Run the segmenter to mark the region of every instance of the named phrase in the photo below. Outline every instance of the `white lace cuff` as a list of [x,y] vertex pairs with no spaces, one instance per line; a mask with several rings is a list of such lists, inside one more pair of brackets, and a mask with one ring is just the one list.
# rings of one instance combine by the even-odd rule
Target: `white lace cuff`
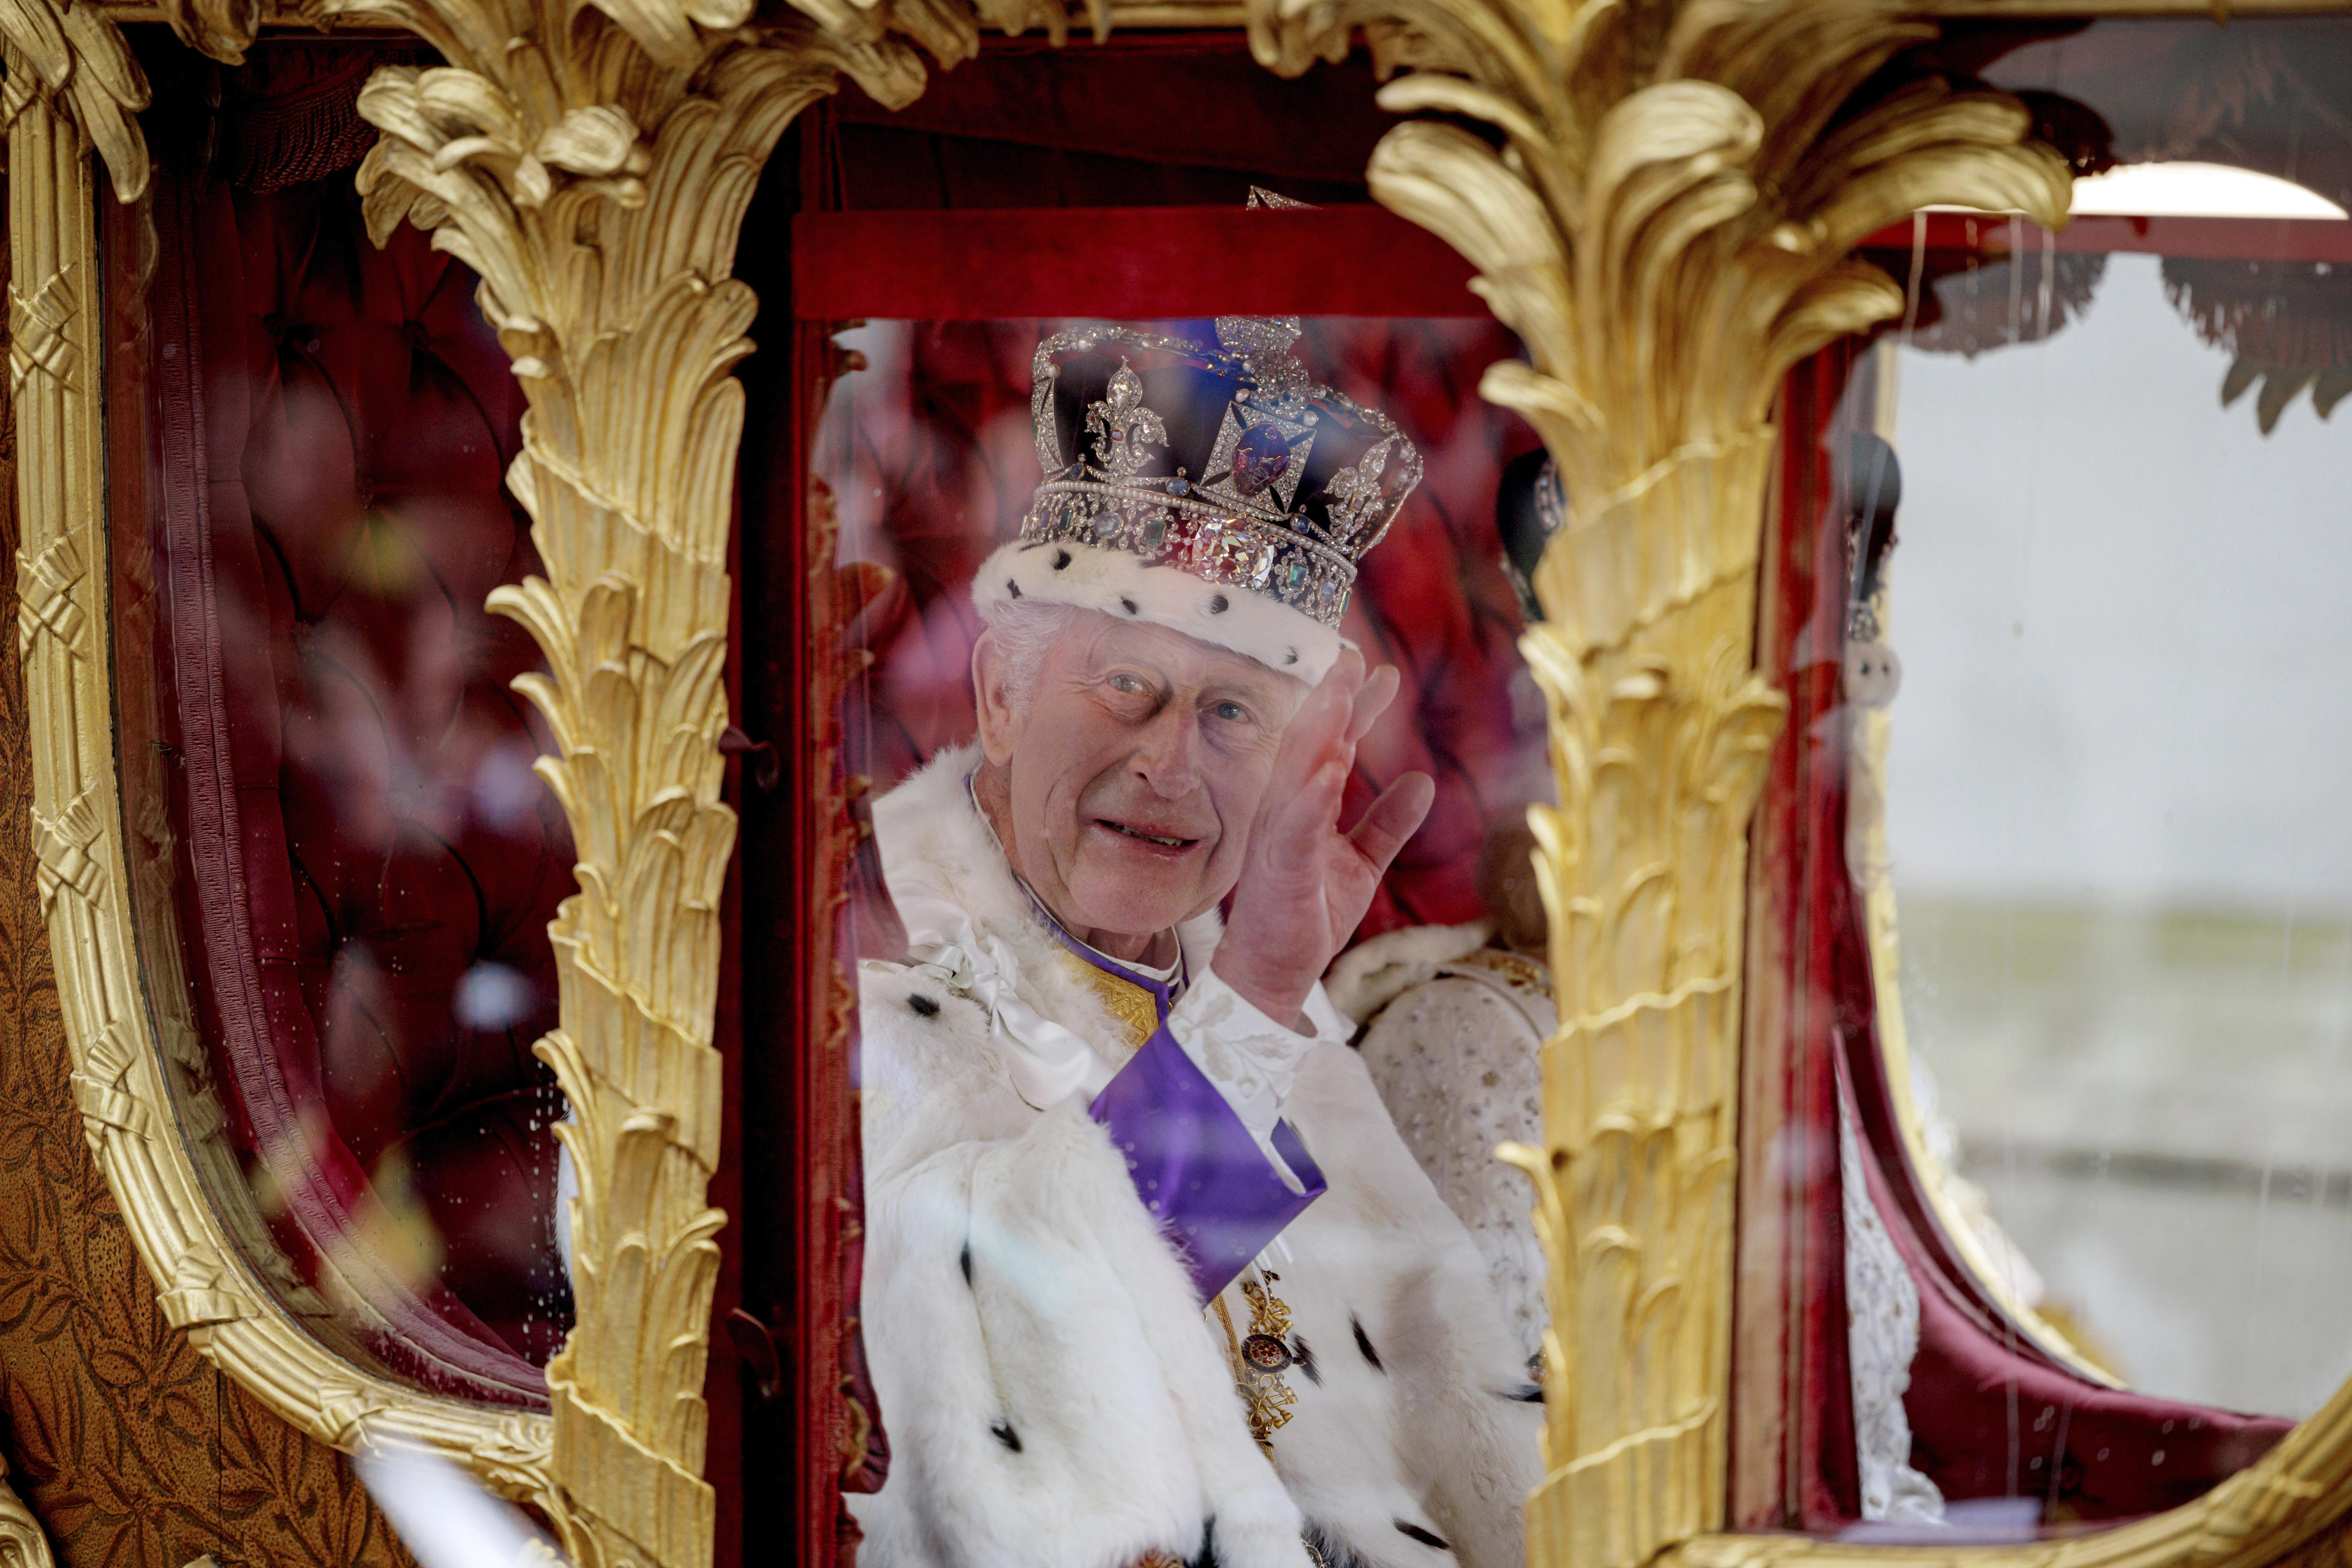
[[1309,1049],[1328,1040],[1345,1044],[1353,1030],[1317,984],[1301,1009],[1312,1034],[1302,1033],[1275,1021],[1226,984],[1213,969],[1194,980],[1169,1015],[1167,1026],[1171,1037],[1226,1100],[1274,1168],[1295,1193],[1304,1186],[1273,1146],[1272,1138],[1299,1062]]

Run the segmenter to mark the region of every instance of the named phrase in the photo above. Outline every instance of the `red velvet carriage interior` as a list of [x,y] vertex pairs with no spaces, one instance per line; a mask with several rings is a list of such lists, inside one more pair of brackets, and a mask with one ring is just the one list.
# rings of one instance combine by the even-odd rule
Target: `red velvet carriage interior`
[[157,647],[125,650],[163,671],[151,740],[166,750],[180,934],[231,1131],[273,1232],[307,1278],[338,1282],[367,1351],[428,1386],[504,1403],[542,1402],[539,1365],[561,1343],[569,1291],[553,1246],[554,1120],[562,1113],[551,1075],[530,1053],[556,1017],[549,921],[572,886],[569,829],[532,769],[545,726],[509,687],[539,660],[528,636],[483,603],[536,566],[525,517],[503,489],[523,403],[506,357],[475,303],[472,274],[404,226],[381,249],[369,243],[349,167],[365,151],[351,95],[383,50],[285,47],[226,76],[216,117],[171,99],[188,74],[165,75],[163,112],[184,111],[217,153],[165,158],[152,200],[152,277],[134,237],[110,248],[120,298],[152,300],[152,331],[117,315],[114,370],[123,391],[142,398],[151,449],[118,489],[118,526],[143,532]]

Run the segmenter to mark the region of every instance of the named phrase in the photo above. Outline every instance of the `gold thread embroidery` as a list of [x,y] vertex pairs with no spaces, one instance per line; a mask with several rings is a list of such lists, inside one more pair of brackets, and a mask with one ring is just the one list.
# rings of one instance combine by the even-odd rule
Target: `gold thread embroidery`
[[1125,1034],[1124,1043],[1130,1053],[1142,1046],[1160,1026],[1158,1005],[1150,991],[1110,973],[1066,950],[1061,956],[1093,991]]

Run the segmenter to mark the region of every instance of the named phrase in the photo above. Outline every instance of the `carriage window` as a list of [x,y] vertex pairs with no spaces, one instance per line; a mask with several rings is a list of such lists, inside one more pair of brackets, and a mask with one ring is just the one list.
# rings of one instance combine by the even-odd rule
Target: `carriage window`
[[2352,37],[2336,20],[2282,19],[2230,30],[2180,20],[1959,24],[1909,59],[2018,91],[2077,175],[2075,217],[2056,234],[1997,213],[1929,211],[1873,239],[1864,253],[1906,289],[1900,315],[1792,377],[1783,399],[1784,474],[1759,658],[1792,707],[1755,835],[1760,900],[1751,905],[1751,1052],[1789,1068],[1788,1088],[1750,1076],[1741,1244],[1742,1301],[1795,1301],[1833,1349],[1799,1373],[1808,1404],[1851,1391],[1853,1426],[1786,1456],[1802,1488],[1756,1473],[1734,1485],[1741,1519],[1886,1540],[2013,1540],[2089,1529],[2184,1504],[2263,1456],[2352,1373],[2336,1300],[2352,1259],[2335,1144],[2343,1016],[2352,1005],[2351,863],[2336,803],[2352,776],[2333,718],[2349,700],[2333,608],[2352,583],[2334,498],[2345,468],[2345,313],[2352,163],[2337,59]]
[[[1979,1190],[1990,1252],[2019,1297],[2054,1319],[2084,1354],[2137,1389],[2235,1409],[2303,1417],[2352,1373],[2352,1343],[2335,1308],[2352,1264],[2340,1129],[2352,1092],[2341,1056],[2352,994],[2352,845],[2340,804],[2352,785],[2352,681],[2336,610],[2352,584],[2337,497],[2352,452],[2327,363],[2298,362],[2341,323],[2330,262],[2115,255],[2073,308],[2080,318],[2043,343],[1968,357],[1902,352],[1894,437],[1906,497],[1885,579],[1885,644],[1901,657],[1901,691],[1885,712],[1884,866],[1901,931],[1899,968],[1882,979],[1882,1008],[1902,1025],[1945,1156]],[[2063,410],[2065,439],[2048,440],[2042,411]]]
[[[560,1094],[530,1047],[557,1018],[548,921],[572,884],[567,825],[532,764],[550,737],[510,681],[540,662],[527,634],[484,606],[490,590],[536,569],[526,518],[503,488],[523,401],[467,270],[405,226],[381,249],[368,240],[350,166],[368,142],[348,100],[383,51],[283,49],[234,75],[211,163],[164,159],[149,211],[110,216],[111,505],[121,753],[146,989],[191,1149],[256,1272],[310,1330],[362,1363],[435,1391],[502,1405],[544,1405],[543,1365],[570,1323],[570,1299],[554,1226]],[[289,100],[314,106],[301,136],[262,111]]]
[[[866,607],[851,632],[873,658],[843,714],[846,767],[871,779],[877,879],[861,946],[861,1095],[866,1172],[865,1346],[893,1447],[893,1479],[857,1508],[872,1541],[940,1509],[981,1507],[987,1477],[940,1449],[937,1431],[980,1421],[998,1452],[1080,1442],[1093,1409],[1133,1453],[1265,1449],[1327,1552],[1418,1531],[1500,1563],[1517,1556],[1517,1512],[1428,1475],[1436,1442],[1466,1445],[1489,1473],[1534,1478],[1546,1300],[1525,1183],[1492,1150],[1540,1140],[1537,1048],[1555,1026],[1526,808],[1550,796],[1542,702],[1515,647],[1528,613],[1520,587],[1547,525],[1532,433],[1475,394],[1481,373],[1516,344],[1479,320],[1228,317],[1179,320],[872,321],[835,336],[852,368],[832,386],[811,467]],[[1021,1333],[1063,1345],[1066,1364],[1039,1378],[993,1350]],[[1307,903],[1268,892],[1324,873],[1327,853],[1350,858]],[[1401,1385],[1433,1403],[1425,1430],[1395,1420]],[[1003,1408],[966,1408],[971,1376],[992,1377]],[[1192,1436],[1174,1405],[1191,1387],[1210,1402]],[[1085,1390],[1114,1377],[1129,1394],[1099,1406]]]

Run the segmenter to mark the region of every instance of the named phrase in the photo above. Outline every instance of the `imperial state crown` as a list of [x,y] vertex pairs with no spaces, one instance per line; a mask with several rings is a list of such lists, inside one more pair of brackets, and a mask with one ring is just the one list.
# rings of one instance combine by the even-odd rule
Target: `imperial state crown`
[[1034,361],[1032,412],[1043,478],[1017,536],[983,567],[973,592],[984,613],[998,601],[1030,597],[1165,624],[1313,681],[1330,665],[1360,558],[1381,539],[1423,474],[1422,455],[1389,417],[1312,380],[1291,351],[1302,330],[1297,318],[1217,318],[1215,347],[1130,326],[1092,325],[1056,332],[1041,342]]

